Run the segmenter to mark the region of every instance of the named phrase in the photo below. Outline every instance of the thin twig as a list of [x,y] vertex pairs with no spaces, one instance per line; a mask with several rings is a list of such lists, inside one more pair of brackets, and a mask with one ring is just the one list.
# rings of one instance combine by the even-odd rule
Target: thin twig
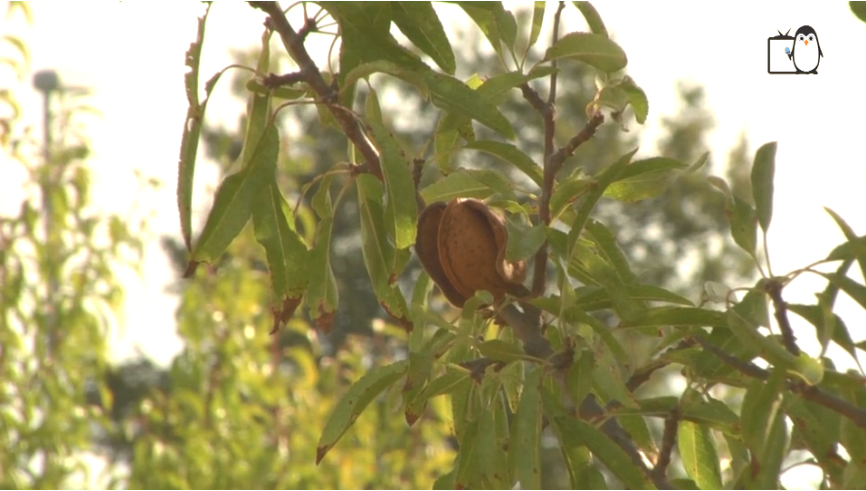
[[653,476],[660,478],[666,476],[667,469],[671,462],[671,458],[673,450],[676,444],[677,433],[680,416],[678,408],[674,408],[666,419],[664,429],[662,440],[662,444],[658,458],[652,472]]
[[287,85],[290,86],[305,80],[304,74],[300,72],[292,72],[282,75],[278,75],[271,73],[265,76],[262,82],[265,87],[270,88],[274,88]]
[[[861,428],[866,428],[866,409],[860,408],[846,401],[815,386],[811,386],[801,381],[794,381],[788,380],[786,384],[788,389],[806,399],[830,409],[847,418]],[[701,337],[695,337],[699,344],[706,350],[714,354],[727,364],[745,375],[766,381],[770,375],[768,371],[749,362],[745,362],[724,352],[719,348],[711,344]]]
[[772,278],[767,281],[765,288],[773,303],[775,312],[774,314],[780,329],[782,337],[782,343],[789,352],[795,356],[799,356],[800,352],[793,330],[787,315],[787,305],[781,294],[783,287],[783,282],[775,278]]
[[383,180],[379,157],[376,151],[364,135],[360,126],[351,113],[339,104],[338,91],[327,83],[316,65],[308,53],[304,45],[304,39],[294,30],[277,2],[251,2],[251,6],[262,10],[268,14],[270,20],[269,26],[279,34],[285,48],[298,65],[304,81],[308,83],[331,112],[343,131],[352,143],[356,146],[368,165],[370,173],[379,179]]

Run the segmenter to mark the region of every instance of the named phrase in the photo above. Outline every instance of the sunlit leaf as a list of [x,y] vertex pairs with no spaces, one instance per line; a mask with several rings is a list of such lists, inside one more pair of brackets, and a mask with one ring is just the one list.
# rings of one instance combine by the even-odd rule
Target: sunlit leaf
[[423,52],[432,58],[435,63],[446,72],[453,75],[456,69],[456,65],[451,45],[431,2],[392,2],[392,10],[393,22],[408,39]]
[[756,213],[758,221],[765,233],[769,228],[772,217],[773,205],[775,162],[775,157],[777,145],[775,141],[762,145],[757,151],[753,165],[751,175],[751,180],[753,196],[756,207]]
[[627,65],[627,58],[625,53],[619,45],[604,35],[581,32],[573,32],[564,36],[548,49],[544,61],[549,61],[564,58],[569,58],[584,62],[604,72],[612,73],[622,69]]
[[609,37],[608,32],[600,16],[597,11],[591,3],[587,1],[576,1],[572,3],[581,11],[592,33]]
[[718,456],[710,430],[705,426],[700,425],[687,421],[680,421],[677,433],[677,447],[687,473],[695,482],[700,489],[722,489],[721,471]]
[[471,149],[480,150],[489,154],[497,157],[508,163],[512,164],[530,178],[541,187],[543,177],[541,167],[522,151],[513,145],[501,142],[486,140],[478,140],[465,145],[463,149]]
[[512,460],[516,466],[516,476],[520,483],[522,489],[541,489],[541,448],[542,412],[540,390],[543,372],[542,367],[536,366],[534,370],[529,371],[526,376],[520,402],[515,418],[512,437],[509,446],[509,451],[515,456]]

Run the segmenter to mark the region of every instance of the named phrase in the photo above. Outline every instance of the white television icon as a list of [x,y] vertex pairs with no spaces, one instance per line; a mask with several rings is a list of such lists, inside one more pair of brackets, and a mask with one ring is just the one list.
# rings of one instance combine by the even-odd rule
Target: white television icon
[[767,55],[768,63],[768,73],[773,74],[797,73],[797,70],[788,54],[793,48],[795,38],[788,35],[790,29],[784,35],[778,30],[778,36],[768,37],[768,51]]

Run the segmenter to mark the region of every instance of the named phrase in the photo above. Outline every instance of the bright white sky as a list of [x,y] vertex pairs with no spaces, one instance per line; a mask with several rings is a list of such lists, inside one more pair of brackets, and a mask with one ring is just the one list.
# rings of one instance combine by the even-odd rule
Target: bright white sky
[[[649,95],[650,113],[642,154],[651,154],[660,116],[676,113],[675,80],[688,79],[704,85],[718,125],[710,141],[716,163],[721,162],[744,130],[754,150],[763,142],[778,141],[775,210],[769,241],[776,274],[804,266],[823,257],[844,238],[822,207],[833,207],[860,234],[866,233],[866,158],[864,150],[866,99],[861,95],[866,74],[866,25],[854,18],[846,2],[674,2],[594,3],[605,22],[629,57],[629,72]],[[183,90],[184,54],[194,35],[201,4],[177,1],[170,8],[147,2],[42,2],[31,4],[35,25],[20,31],[30,48],[33,69],[56,68],[64,83],[91,87],[95,92],[90,101],[104,115],[89,128],[93,143],[94,197],[98,208],[120,211],[129,209],[135,184],[131,171],[136,168],[163,181],[164,187],[142,204],[155,210],[154,232],[180,236],[175,197],[176,162],[187,103]],[[143,279],[128,274],[125,330],[118,338],[117,356],[129,355],[134,345],[161,362],[168,362],[181,345],[175,333],[175,297],[162,293],[172,274],[156,240],[148,246]],[[206,38],[202,72],[205,79],[228,63],[228,49],[256,46],[261,32],[264,13],[239,3],[218,3],[212,8]],[[792,35],[803,23],[815,27],[824,56],[817,76],[767,75],[767,38],[790,28]],[[225,83],[213,97],[206,117],[233,127],[244,105],[230,98]],[[855,340],[866,339],[866,314],[844,295],[839,298],[839,309]],[[786,290],[787,300],[811,303],[824,284],[807,276]],[[0,209],[7,211],[19,201],[13,181],[0,182]],[[566,31],[586,29],[581,15],[570,4],[565,11]],[[32,95],[23,98],[24,110],[38,128],[41,102]],[[209,165],[200,165],[197,183],[214,183],[215,176]],[[798,322],[800,339],[814,339],[812,328]],[[466,18],[456,7],[445,5],[441,11],[455,11],[442,20]],[[198,190],[196,209],[205,211],[211,202]],[[848,368],[852,361],[842,352],[837,364]]]
[[[861,86],[866,77],[866,25],[853,16],[846,2],[686,2],[594,3],[605,22],[629,57],[629,72],[648,94],[651,109],[642,153],[651,154],[659,117],[676,113],[675,80],[688,79],[704,85],[718,125],[710,141],[716,162],[721,162],[744,130],[754,149],[763,142],[778,141],[775,212],[769,240],[774,269],[778,273],[801,267],[823,256],[844,239],[822,206],[834,208],[860,234],[866,233],[866,157],[863,150],[865,101]],[[164,187],[143,204],[156,210],[155,231],[180,236],[174,191],[179,144],[187,105],[183,89],[184,53],[193,37],[201,4],[180,1],[169,8],[146,2],[39,2],[31,5],[36,23],[21,32],[30,49],[33,69],[56,68],[64,83],[91,87],[95,92],[90,100],[104,115],[89,128],[93,143],[94,197],[97,207],[123,211],[130,206],[135,183],[130,172],[135,168],[163,181]],[[175,298],[162,292],[172,275],[156,240],[147,249],[143,280],[127,276],[126,326],[116,353],[128,355],[135,344],[155,359],[167,362],[180,346],[174,327]],[[202,71],[205,78],[228,63],[228,49],[255,47],[261,32],[264,13],[239,3],[217,3],[208,22]],[[803,23],[815,27],[824,56],[817,76],[771,75],[767,73],[767,38],[790,28],[792,35]],[[206,117],[233,127],[244,105],[229,97],[226,83],[214,95]],[[838,303],[855,340],[866,338],[866,316],[844,295]],[[824,284],[808,277],[798,281],[785,292],[790,301],[811,302]],[[586,29],[582,17],[570,4],[565,11],[566,31]],[[19,199],[9,181],[0,184],[0,205],[5,210]],[[24,99],[25,112],[38,125],[41,101],[33,95]],[[200,165],[197,183],[214,183],[215,176],[208,165]],[[465,18],[458,8],[445,4],[443,20]],[[810,340],[813,331],[801,323],[800,337]],[[197,199],[197,209],[206,210],[211,201]],[[851,366],[844,354],[838,364]]]

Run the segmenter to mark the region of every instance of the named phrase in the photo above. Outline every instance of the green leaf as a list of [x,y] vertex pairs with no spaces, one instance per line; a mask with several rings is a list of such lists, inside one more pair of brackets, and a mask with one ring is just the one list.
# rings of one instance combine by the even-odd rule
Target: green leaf
[[334,216],[329,190],[332,176],[327,175],[322,180],[318,190],[312,200],[311,205],[320,219],[317,227],[314,244],[310,254],[309,279],[306,302],[310,312],[310,317],[314,319],[318,325],[326,331],[330,331],[330,327],[339,302],[339,294],[330,259],[330,248]]
[[515,146],[511,144],[488,140],[479,140],[470,143],[463,147],[465,149],[481,150],[502,160],[513,165],[529,177],[541,187],[543,178],[541,167],[534,162],[531,158]]
[[455,58],[449,41],[431,2],[401,2],[392,2],[392,12],[393,22],[408,39],[423,52],[432,58],[435,63],[447,73],[453,75],[456,69]]
[[550,201],[550,212],[552,218],[558,218],[571,203],[575,202],[589,191],[593,182],[585,178],[577,176],[573,176],[560,183],[556,183]]
[[606,37],[609,37],[608,32],[600,16],[597,11],[591,3],[587,1],[574,1],[573,3],[580,11],[584,17],[592,33]]
[[611,73],[623,69],[627,64],[627,58],[625,53],[619,45],[604,35],[581,32],[573,32],[564,36],[547,50],[544,61],[549,61],[564,58],[571,58],[588,64],[604,72]]
[[490,410],[479,410],[477,416],[466,424],[464,432],[459,441],[460,449],[457,460],[456,488],[463,489],[480,489],[488,487],[490,482],[490,475],[493,471],[492,464],[496,450],[495,445],[496,439],[494,419]]
[[677,436],[678,449],[687,473],[695,482],[700,489],[722,489],[721,471],[715,446],[709,428],[687,421],[680,421]]
[[802,317],[811,323],[815,328],[818,339],[824,350],[831,339],[847,352],[859,363],[856,346],[843,319],[834,313],[829,312],[830,317],[826,316],[821,305],[788,304],[788,310]]
[[382,199],[382,187],[380,182],[370,174],[363,174],[356,177],[360,211],[362,250],[365,263],[376,295],[383,307],[388,311],[390,315],[399,320],[407,329],[412,325],[408,319],[408,311],[405,301],[399,289],[392,279],[391,267],[394,261],[395,249],[387,240],[383,218]]
[[628,455],[617,444],[612,441],[600,430],[581,420],[562,416],[554,418],[555,423],[560,429],[564,440],[581,442],[623,483],[624,487],[631,489],[655,489],[648,477],[633,463]]
[[252,215],[256,240],[265,248],[271,277],[274,300],[280,302],[285,298],[296,299],[300,298],[306,290],[308,279],[307,269],[309,261],[309,251],[288,220],[287,206],[275,180],[270,182],[264,191],[255,197]]
[[753,380],[749,385],[744,398],[741,411],[741,427],[744,440],[754,456],[762,456],[769,439],[771,429],[780,412],[782,400],[782,392],[785,388],[785,373],[783,369],[772,369],[770,378],[765,382],[761,380]]
[[184,78],[188,107],[183,129],[178,167],[178,176],[177,195],[182,234],[188,251],[192,251],[192,227],[191,223],[193,182],[197,151],[207,99],[200,104],[198,95],[199,67],[206,23],[210,5],[208,4],[203,15],[198,20],[196,39],[191,43],[186,55],[186,65],[189,69]]
[[537,41],[543,24],[543,20],[545,12],[545,9],[547,2],[543,1],[535,1],[533,8],[533,15],[531,23],[531,28],[527,48],[527,52]]
[[408,358],[408,367],[406,381],[402,390],[405,418],[408,425],[412,426],[422,414],[425,407],[427,399],[423,399],[419,405],[415,403],[426,388],[429,379],[431,375],[433,364],[433,353],[430,349],[423,349],[420,351],[414,352],[410,352]]
[[508,72],[495,75],[485,80],[476,90],[480,96],[484,98],[489,102],[497,106],[505,102],[509,91],[523,84],[532,80],[550,75],[558,71],[556,68],[549,66],[535,66],[527,75],[519,71]]
[[506,251],[506,260],[513,261],[525,259],[535,254],[547,238],[546,226],[542,224],[528,227],[517,219],[509,217],[506,221],[508,236]]
[[406,82],[414,86],[418,91],[420,96],[425,100],[429,98],[429,89],[423,77],[417,70],[404,68],[386,60],[376,60],[369,62],[361,63],[354,67],[345,77],[341,90],[345,95],[347,90],[354,90],[354,87],[358,80],[367,78],[374,73],[384,73],[390,75]]
[[496,52],[501,55],[501,43],[504,42],[511,50],[516,38],[516,22],[510,12],[505,10],[500,2],[455,2],[466,12],[479,28],[488,40]]
[[392,134],[384,127],[375,90],[371,89],[366,99],[367,111],[366,119],[373,131],[374,138],[380,153],[380,159],[385,182],[388,200],[385,211],[389,222],[390,236],[394,238],[396,249],[405,249],[415,244],[415,238],[418,212],[416,203],[414,182],[408,164],[399,145]]
[[569,418],[568,414],[555,397],[546,387],[542,387],[542,400],[545,414],[550,422],[557,437],[565,465],[568,472],[572,489],[607,489],[604,478],[594,463],[588,448],[583,443],[575,431],[563,431],[558,418]]
[[454,155],[459,148],[460,139],[460,135],[457,129],[447,129],[445,126],[449,119],[455,118],[448,118],[449,113],[445,113],[439,119],[434,137],[434,159],[441,173],[448,175],[452,170],[452,160]]
[[632,156],[638,151],[636,149],[622,156],[616,161],[605,169],[601,171],[593,185],[592,190],[587,193],[579,209],[568,235],[568,252],[569,261],[573,258],[577,248],[576,245],[585,225],[596,205],[598,201],[603,195],[608,186],[617,180],[631,160]]
[[866,286],[856,282],[847,276],[834,273],[819,273],[830,281],[834,285],[838,287],[859,304],[862,308],[866,309]]
[[[866,22],[866,5],[861,1],[850,1],[849,6],[853,14],[859,19],[864,22]],[[863,466],[863,471],[866,471],[866,466]]]
[[519,361],[527,359],[531,359],[517,345],[498,339],[493,339],[480,343],[477,347],[480,354],[493,360],[507,362]]
[[751,255],[754,255],[757,241],[757,218],[755,209],[745,201],[734,195],[731,203],[729,203],[726,213],[730,221],[731,231],[734,242]]
[[751,174],[751,180],[753,197],[756,205],[756,214],[762,229],[766,232],[769,228],[772,219],[774,187],[775,159],[777,145],[776,141],[762,145],[759,149],[756,154]]
[[619,88],[624,91],[627,99],[634,111],[636,120],[639,124],[644,124],[648,116],[649,106],[648,99],[643,89],[635,83],[632,77],[626,75],[620,83]]
[[192,262],[213,262],[221,255],[236,236],[240,233],[252,214],[253,203],[258,195],[266,191],[268,185],[274,178],[279,147],[279,138],[275,124],[270,124],[245,167],[240,171],[225,178],[216,191],[213,205],[200,235],[193,249]]
[[407,361],[400,361],[384,366],[375,366],[365,375],[351,386],[333,409],[326,423],[317,445],[317,451],[316,464],[320,462],[330,449],[334,446],[362,412],[375,398],[403,376],[406,372],[408,365]]
[[453,77],[428,70],[424,72],[424,78],[432,94],[432,101],[435,106],[454,114],[474,119],[510,139],[515,139],[515,134],[513,128],[497,107],[484,98],[478,96],[477,92],[462,82]]
[[632,284],[637,282],[637,276],[632,272],[626,256],[617,243],[614,234],[606,227],[602,223],[595,220],[588,220],[585,230],[587,238],[597,246],[596,250],[608,264],[612,265],[622,282],[626,284]]
[[460,169],[433,183],[421,190],[421,195],[426,203],[432,203],[438,201],[447,201],[460,197],[469,197],[483,200],[493,195],[497,192],[513,194],[509,189],[510,183],[499,173],[489,170],[474,170]]
[[540,390],[543,372],[542,366],[537,366],[526,374],[524,385],[517,413],[515,417],[513,433],[509,445],[509,451],[513,456],[510,460],[516,464],[516,475],[522,489],[541,489],[541,450],[542,412]]
[[831,476],[831,482],[841,482],[845,466],[835,458],[836,448],[840,439],[841,418],[838,413],[798,397],[787,396],[785,401],[784,410],[789,416],[794,425],[792,440],[802,439],[807,448],[818,461],[824,472]]
[[609,403],[614,400],[626,407],[631,408],[639,407],[633,395],[627,387],[623,375],[622,365],[628,363],[627,359],[617,356],[624,352],[614,337],[613,342],[600,345],[596,348],[595,365],[592,371],[593,386],[597,393],[603,396],[605,402]]
[[[828,259],[857,259],[862,276],[866,279],[866,236],[858,237],[854,231],[843,218],[830,208],[825,207],[825,211],[830,214],[836,223],[843,232],[848,242],[845,243],[835,248],[828,257]],[[845,273],[840,270],[839,273]]]
[[631,202],[651,198],[662,194],[668,188],[680,171],[686,169],[686,165],[673,159],[661,157],[657,157],[633,162],[625,168],[616,181],[611,184],[604,192],[604,196],[626,202]]
[[321,2],[320,5],[325,8],[338,23],[342,39],[340,54],[339,82],[342,87],[347,74],[360,64],[380,60],[386,60],[406,69],[425,69],[419,57],[399,44],[390,33],[392,15],[390,2]]
[[725,313],[696,307],[669,307],[650,308],[643,311],[640,317],[626,321],[622,321],[618,327],[623,328],[654,327],[665,326],[727,327],[728,327],[728,320]]

